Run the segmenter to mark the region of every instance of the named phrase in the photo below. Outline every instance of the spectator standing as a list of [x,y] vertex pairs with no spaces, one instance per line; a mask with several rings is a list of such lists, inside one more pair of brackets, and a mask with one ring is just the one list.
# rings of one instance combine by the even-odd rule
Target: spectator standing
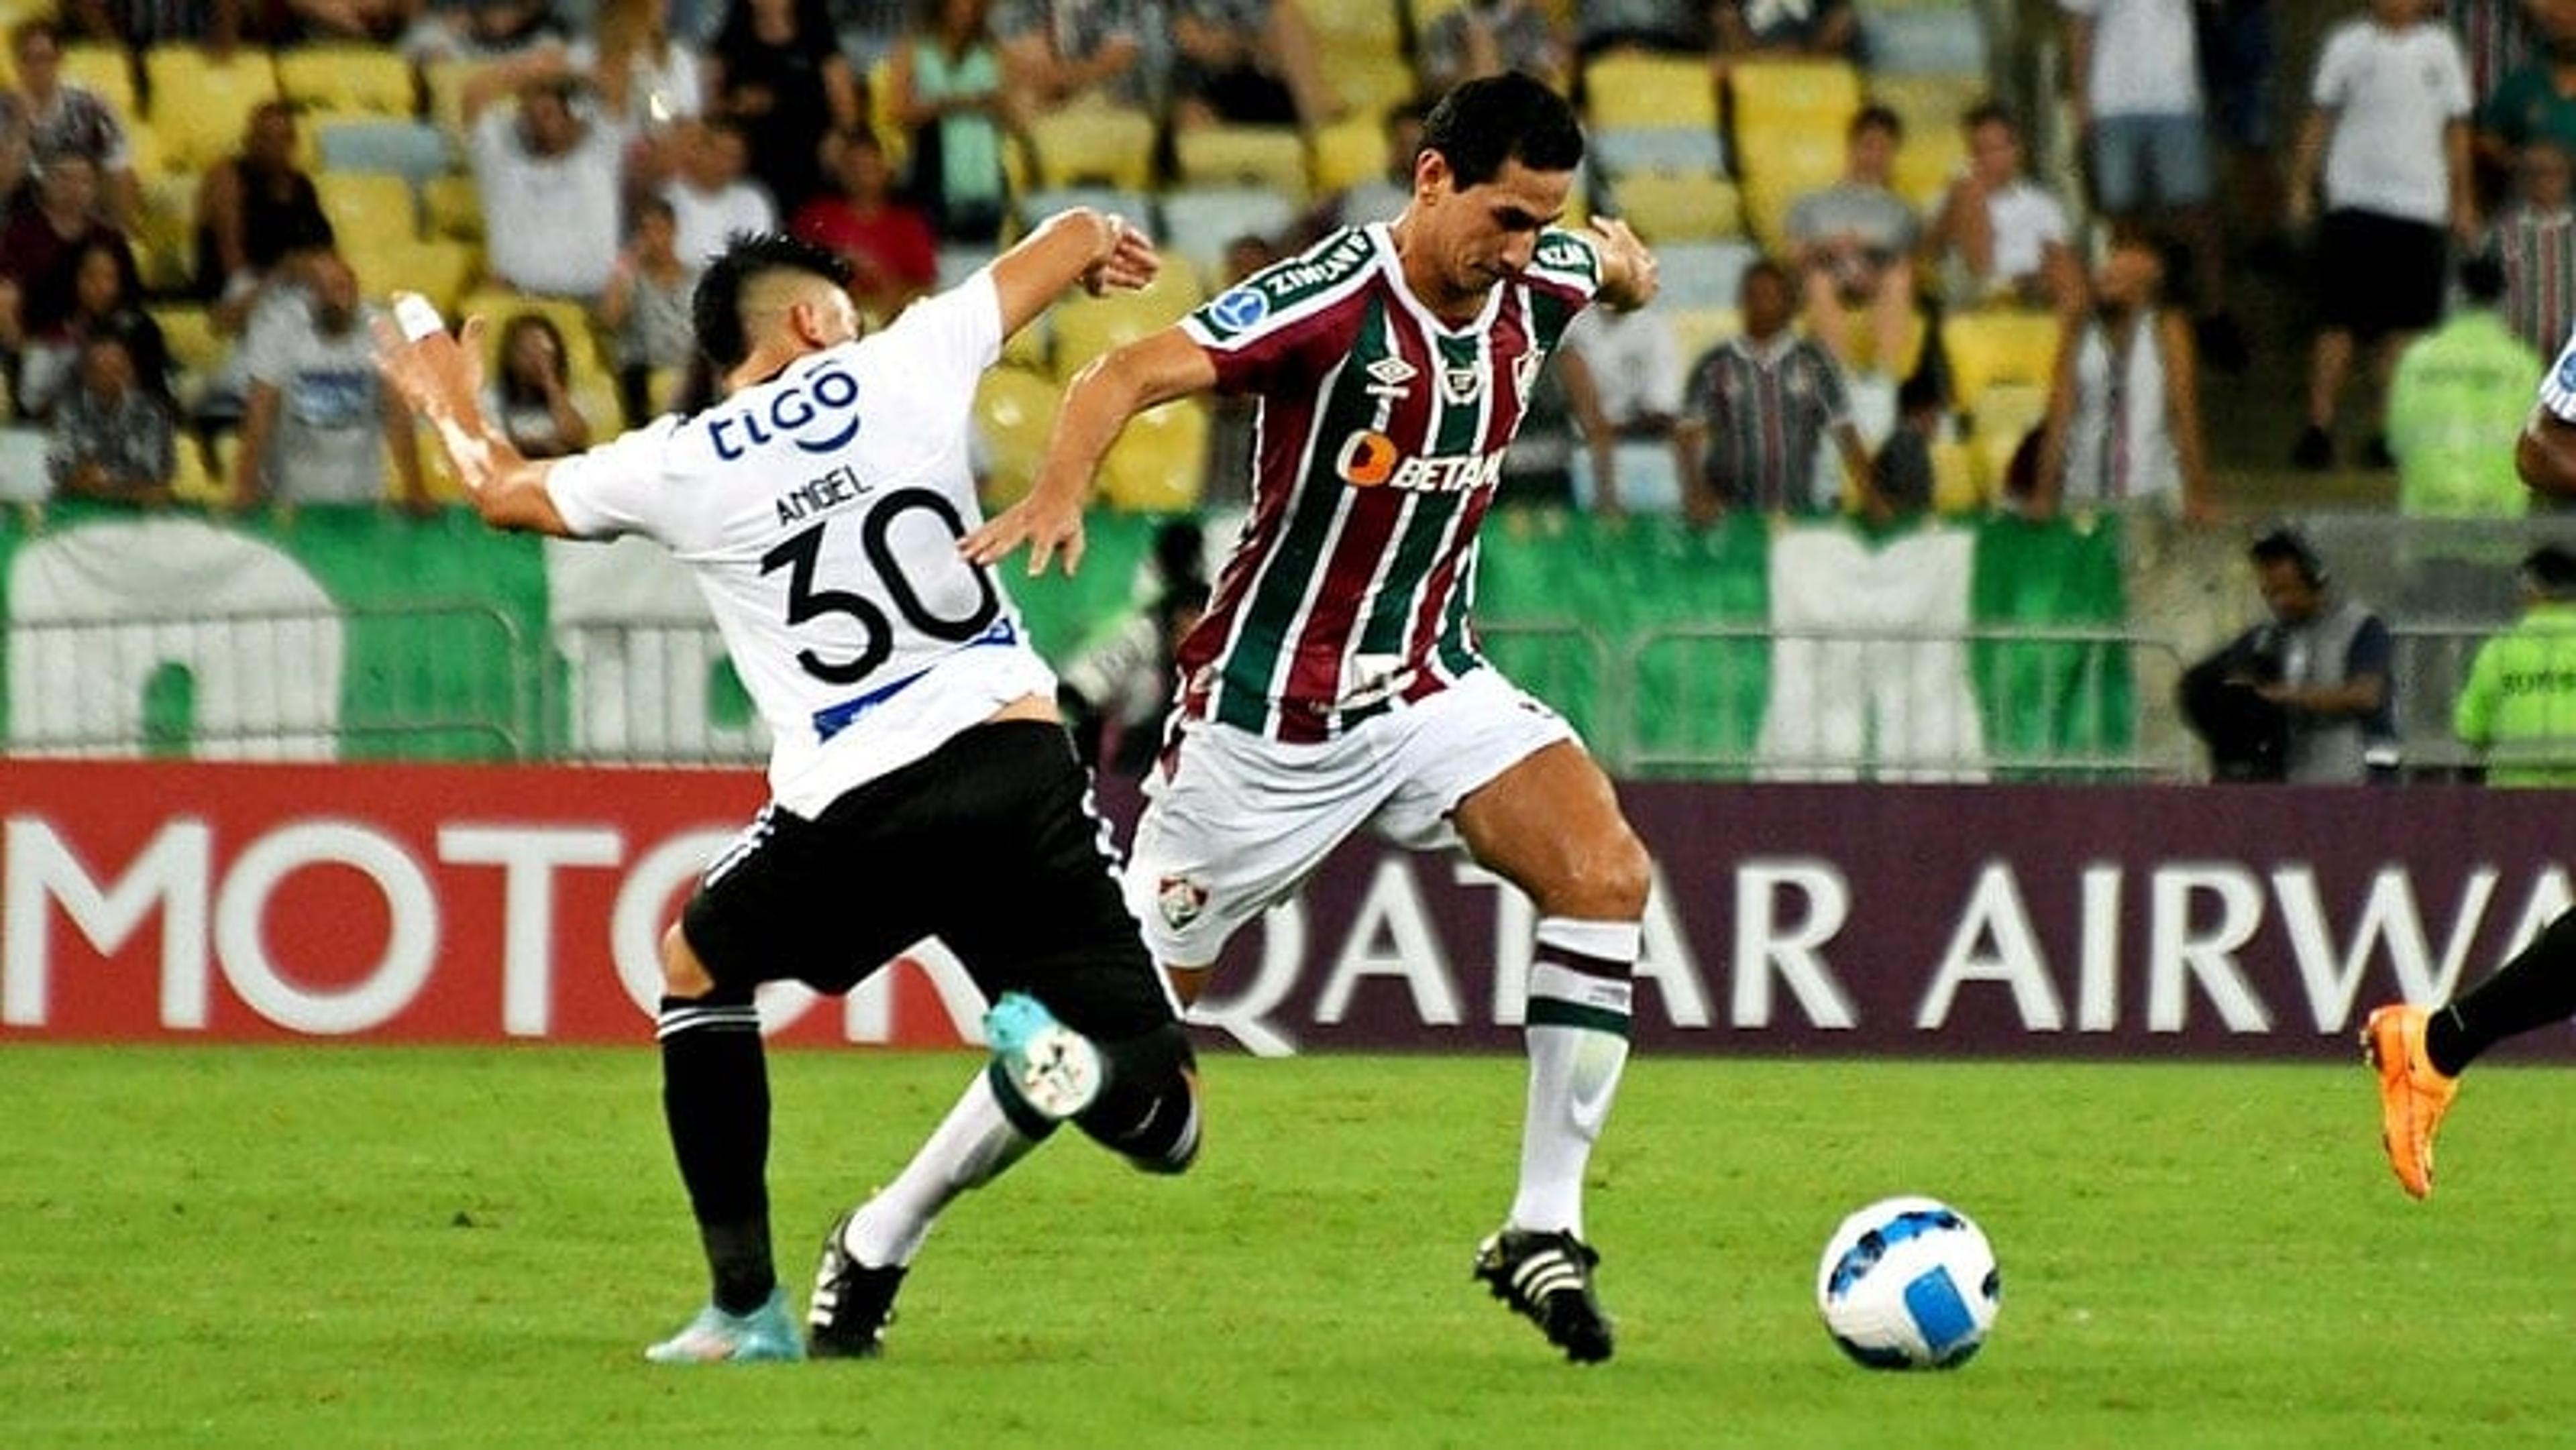
[[991,27],[999,44],[1008,92],[1033,115],[1084,102],[1148,109],[1156,93],[1144,64],[1145,19],[1139,0],[996,0]]
[[818,139],[862,123],[861,82],[842,53],[823,0],[739,0],[712,44],[705,69],[710,112],[739,122],[750,149],[752,173],[782,213],[791,214],[822,187]]
[[[2311,104],[2295,153],[2289,203],[2293,224],[2303,228],[2317,210],[2321,172],[2324,218],[2317,224],[2316,265],[2320,327],[2312,351],[2306,425],[2293,452],[2294,465],[2319,471],[2335,464],[2334,415],[2359,345],[2372,345],[2374,379],[2383,383],[2407,339],[2439,319],[2446,270],[2446,233],[2468,243],[2477,225],[2471,191],[2468,80],[2457,42],[2447,29],[2422,19],[2423,0],[2371,0],[2368,16],[2342,24],[2328,37],[2317,66]],[[2366,461],[2387,467],[2383,387]]]
[[2567,334],[2569,322],[2576,317],[2576,191],[2569,150],[2549,141],[2526,143],[2516,160],[2510,197],[2492,225],[2492,242],[2503,271],[2502,311],[2511,330],[2541,356],[2550,356]]
[[1580,489],[1599,513],[1614,514],[1630,510],[1671,514],[1682,509],[1694,454],[1681,443],[1678,427],[1684,384],[1684,360],[1667,316],[1652,303],[1629,312],[1590,308],[1568,326],[1562,351],[1579,357],[1584,381],[1570,389],[1570,403],[1585,442],[1581,468],[1589,488]]
[[74,276],[79,252],[96,244],[123,253],[131,270],[131,247],[122,233],[99,218],[95,209],[97,168],[83,156],[66,153],[45,166],[32,198],[11,208],[0,228],[0,351],[15,357],[33,337],[42,336],[68,309],[75,294]]
[[269,500],[293,503],[366,503],[386,500],[386,454],[392,455],[396,501],[416,512],[430,507],[411,412],[381,379],[357,278],[347,261],[335,253],[322,253],[304,263],[306,306],[265,311],[243,345],[249,388],[232,483],[234,507],[247,508]]
[[1509,70],[1534,75],[1556,90],[1564,91],[1571,75],[1568,49],[1553,18],[1533,0],[1465,0],[1442,11],[1422,27],[1416,50],[1415,73],[1420,89],[1427,94],[1441,94],[1460,82]]
[[791,222],[790,233],[834,252],[850,264],[849,292],[863,315],[882,323],[934,287],[937,279],[937,242],[927,217],[892,195],[892,171],[874,131],[860,126],[826,142],[836,188],[807,202]]
[[2325,564],[2297,534],[2278,529],[2257,539],[2249,550],[2269,619],[2240,636],[2236,646],[2249,658],[2272,662],[2272,678],[2251,685],[2255,695],[2285,712],[2287,729],[2283,776],[2290,783],[2358,784],[2395,765],[2397,759],[2392,638],[2385,624],[2367,606],[2334,588]]
[[2164,263],[2145,238],[2129,237],[2116,242],[2093,280],[2094,307],[2066,312],[2033,494],[2025,508],[2032,517],[2051,518],[2065,503],[2118,506],[2142,501],[2177,511],[2184,519],[2201,523],[2214,515],[2214,494],[2207,472],[2199,401],[2196,344],[2189,321],[2163,304]]
[[1923,228],[1919,216],[1892,188],[1893,162],[1902,140],[1902,121],[1891,109],[1875,105],[1863,108],[1848,125],[1846,170],[1841,180],[1793,200],[1783,230],[1802,278],[1807,328],[1843,364],[1850,365],[1861,356],[1850,334],[1845,309],[1864,310],[1872,337],[1871,361],[1883,372],[1900,366],[1915,320],[1916,284],[1913,260]]
[[702,269],[685,264],[677,253],[675,216],[669,203],[657,196],[638,202],[633,235],[603,294],[598,311],[600,326],[614,337],[620,399],[629,427],[639,427],[671,404],[671,398],[653,396],[656,377],[674,377],[687,368],[696,354],[691,317],[692,295]]
[[444,61],[488,63],[531,59],[542,55],[561,65],[565,57],[566,28],[544,0],[465,0],[459,5],[422,8],[417,0],[289,0],[306,11],[308,28],[327,38],[374,43],[386,41],[389,29],[401,33],[400,50],[417,66]]
[[484,411],[523,458],[559,458],[588,448],[591,436],[590,424],[572,400],[568,345],[553,320],[539,312],[514,313],[502,323],[497,353],[499,366],[482,399]]
[[126,123],[106,100],[86,87],[61,81],[62,32],[52,20],[39,18],[20,21],[10,31],[17,86],[0,94],[0,200],[15,194],[27,178],[64,155],[82,157],[95,169],[100,187],[90,201],[102,220],[130,230],[141,217],[141,196]]
[[2389,388],[2388,443],[2397,465],[2400,511],[2411,517],[2519,517],[2531,498],[2516,474],[2511,443],[2528,411],[2527,392],[2546,364],[2542,356],[2512,332],[2496,308],[2504,280],[2497,260],[2481,255],[2467,258],[2457,270],[2463,302],[2439,327],[2411,341],[2398,358]]
[[771,196],[749,176],[748,134],[736,123],[722,118],[695,122],[686,127],[676,147],[674,176],[660,190],[674,210],[681,258],[695,266],[703,266],[708,258],[723,250],[732,235],[765,233],[778,230],[778,210]]
[[[490,66],[470,79],[463,95],[473,169],[486,223],[486,269],[493,279],[520,292],[590,301],[604,290],[620,249],[620,203],[624,149],[623,132],[612,120],[576,111],[577,81],[524,63]],[[500,90],[516,87],[516,107],[492,105]]]
[[1009,205],[1004,162],[1004,133],[1015,124],[1015,109],[1004,89],[1002,56],[990,29],[991,0],[938,0],[935,21],[928,29],[907,37],[893,52],[889,72],[893,114],[910,140],[908,194],[929,214],[940,237],[950,241],[988,246],[995,242]]
[[1343,108],[1323,71],[1315,33],[1296,0],[1174,0],[1170,7],[1173,47],[1170,112],[1174,126],[1185,129],[1219,124],[1315,128],[1335,118]]
[[2197,329],[2214,363],[2232,369],[2243,360],[2244,341],[2227,308],[2224,255],[2200,71],[2194,0],[2057,0],[2066,18],[2068,101],[2073,125],[2084,143],[2097,208],[2118,227],[2146,232],[2166,223],[2189,254]]
[[41,290],[28,300],[28,336],[21,360],[17,390],[18,409],[29,418],[44,419],[72,384],[83,347],[93,337],[113,331],[126,341],[130,365],[146,390],[165,396],[169,390],[166,344],[159,327],[143,309],[142,288],[129,250],[103,239],[95,239],[76,249],[64,270],[69,284]]
[[143,384],[124,336],[111,330],[91,336],[81,349],[73,383],[55,412],[47,450],[48,475],[58,496],[143,505],[167,504],[176,467],[174,412],[168,399]]
[[1818,341],[1791,331],[1793,311],[1788,273],[1766,258],[1747,267],[1739,285],[1739,307],[1745,331],[1714,346],[1691,370],[1678,437],[1697,465],[1686,478],[1686,508],[1691,520],[1705,525],[1729,507],[1798,514],[1831,512],[1837,496],[1818,489],[1815,471],[1821,441],[1830,437],[1843,462],[1846,483],[1863,498],[1868,494],[1866,450],[1854,424],[1839,367]]
[[2481,645],[2453,709],[2453,731],[2464,744],[2490,758],[2484,776],[2489,785],[2557,787],[2576,785],[2576,552],[2549,544],[2528,554],[2516,572],[2523,613],[2513,627]]
[[601,0],[592,29],[572,40],[565,53],[567,70],[586,79],[597,100],[598,113],[615,121],[627,142],[626,181],[631,196],[645,195],[666,181],[676,165],[680,129],[705,113],[704,73],[698,52],[672,36],[663,0]]
[[211,302],[232,288],[257,282],[291,248],[331,242],[333,233],[312,178],[297,162],[298,134],[292,106],[281,99],[257,104],[246,121],[242,150],[210,167],[198,187],[195,294]]
[[2045,306],[2060,312],[2082,304],[2082,276],[2069,242],[2069,221],[2060,201],[2025,175],[2026,152],[2018,125],[2008,108],[1992,101],[1972,108],[1963,118],[1969,153],[1968,167],[1948,191],[1925,239],[1924,251],[1942,260],[1946,273],[1944,295],[1957,302]]

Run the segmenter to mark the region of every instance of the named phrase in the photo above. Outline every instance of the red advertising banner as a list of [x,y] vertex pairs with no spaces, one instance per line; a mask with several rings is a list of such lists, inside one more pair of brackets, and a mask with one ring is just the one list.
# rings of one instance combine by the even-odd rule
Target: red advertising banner
[[[2359,1014],[2381,999],[2434,999],[2482,976],[2576,897],[2557,853],[2565,810],[2550,794],[2419,788],[1652,785],[1622,791],[1659,864],[1636,1000],[1636,1038],[1646,1051],[2027,1056],[2299,1056],[2348,1054]],[[699,870],[758,808],[762,784],[747,772],[559,768],[0,762],[0,1037],[123,1040],[648,1041],[660,936]],[[1200,1014],[1206,1041],[1262,1052],[1513,1047],[1535,918],[1527,900],[1460,860],[1400,853],[1360,840],[1332,858],[1302,897],[1238,938]],[[774,988],[762,1005],[775,1041],[940,1046],[967,1040],[983,1005],[958,962],[929,942],[843,1000]]]

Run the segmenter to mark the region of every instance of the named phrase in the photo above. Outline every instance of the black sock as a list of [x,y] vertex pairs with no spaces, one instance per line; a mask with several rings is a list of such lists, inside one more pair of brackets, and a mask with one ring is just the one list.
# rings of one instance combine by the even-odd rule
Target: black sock
[[2512,1036],[2576,1016],[2576,910],[2557,918],[2490,978],[2429,1016],[2425,1040],[2426,1054],[2435,1070],[2455,1075],[2488,1048]]
[[777,1285],[769,1237],[765,1169],[770,1126],[770,1101],[757,1015],[746,992],[737,998],[663,999],[657,1032],[662,1055],[666,1123],[681,1176],[688,1192],[710,1269],[714,1302],[729,1313],[747,1313],[765,1303]]
[[1184,1033],[1175,1025],[1102,1048],[1110,1069],[1100,1097],[1074,1121],[1086,1134],[1147,1172],[1181,1173],[1195,1160],[1199,1139],[1197,1105],[1189,1073],[1195,1058]]

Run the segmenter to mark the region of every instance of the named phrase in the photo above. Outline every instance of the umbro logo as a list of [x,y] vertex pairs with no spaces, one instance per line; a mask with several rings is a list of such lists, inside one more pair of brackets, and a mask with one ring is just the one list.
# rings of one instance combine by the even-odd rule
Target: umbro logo
[[1418,375],[1418,369],[1397,357],[1383,357],[1367,365],[1365,371],[1376,382],[1391,386],[1403,384]]

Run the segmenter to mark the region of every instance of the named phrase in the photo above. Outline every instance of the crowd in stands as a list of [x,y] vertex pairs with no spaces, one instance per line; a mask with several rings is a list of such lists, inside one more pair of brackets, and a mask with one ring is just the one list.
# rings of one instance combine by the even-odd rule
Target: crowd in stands
[[[1058,387],[1093,352],[1165,321],[1337,226],[1389,218],[1403,207],[1426,100],[1460,79],[1514,67],[1572,93],[1592,141],[1578,207],[1626,216],[1662,255],[1665,297],[1634,316],[1587,318],[1548,369],[1505,468],[1506,502],[1685,516],[2148,509],[2198,524],[2227,512],[2203,416],[2208,376],[2239,376],[2263,347],[2308,358],[2294,455],[2296,468],[2395,468],[2405,511],[2501,517],[2529,506],[2511,474],[2509,427],[2576,315],[2576,0],[2355,0],[2298,75],[2261,0],[2067,0],[2019,10],[2063,68],[2020,87],[1993,9],[1964,0],[317,0],[66,0],[10,30],[0,100],[0,340],[15,423],[47,433],[47,482],[62,495],[235,509],[270,500],[365,500],[428,511],[454,489],[369,365],[368,302],[401,287],[487,320],[493,409],[529,453],[566,453],[692,398],[687,301],[701,258],[733,230],[785,227],[851,258],[861,310],[879,320],[962,273],[1038,214],[1073,200],[1117,209],[1154,228],[1176,266],[1136,300],[1077,303],[1005,357],[979,408],[996,499],[1020,488]],[[1240,509],[1248,420],[1217,405],[1131,427],[1103,474],[1108,505]],[[2291,244],[2313,249],[2292,276],[2316,320],[2313,334],[2252,337],[2232,278]]]

